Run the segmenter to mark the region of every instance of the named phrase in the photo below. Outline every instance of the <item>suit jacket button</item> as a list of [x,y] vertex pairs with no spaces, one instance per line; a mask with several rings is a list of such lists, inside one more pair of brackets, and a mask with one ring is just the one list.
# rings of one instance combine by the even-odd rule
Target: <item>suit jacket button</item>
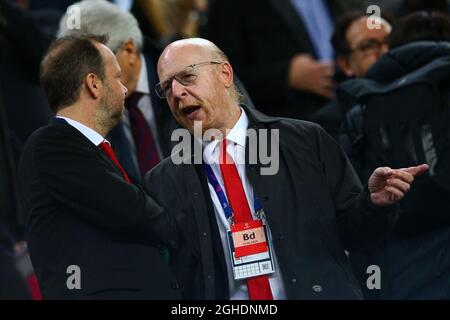
[[291,281],[294,285],[297,281],[297,279],[296,278],[292,278]]
[[207,236],[207,232],[203,232],[202,234],[204,238],[205,237]]
[[286,238],[281,234],[278,235],[278,240],[283,240]]
[[207,275],[207,279],[210,280],[212,279],[212,276],[211,275]]
[[312,288],[315,293],[319,293],[323,291],[323,289],[321,285],[314,285]]

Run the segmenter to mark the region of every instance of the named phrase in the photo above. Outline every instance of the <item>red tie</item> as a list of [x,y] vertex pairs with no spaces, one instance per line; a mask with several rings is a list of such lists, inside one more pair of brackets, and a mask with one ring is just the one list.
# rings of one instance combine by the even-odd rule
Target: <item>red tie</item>
[[115,155],[115,154],[109,143],[105,141],[103,141],[103,142],[99,144],[99,148],[113,161],[121,172],[125,180],[129,183],[131,183],[130,179],[129,178],[124,169],[123,169]]
[[160,159],[152,132],[143,114],[138,107],[138,103],[143,94],[139,92],[135,92],[125,99],[125,107],[127,108],[129,116],[132,134],[136,149],[136,154],[140,171],[142,177],[152,168],[159,163]]
[[[221,153],[220,166],[228,200],[234,214],[235,223],[241,223],[253,220],[242,183],[235,164],[233,160],[226,150],[226,145],[227,141],[223,140]],[[267,275],[263,275],[247,279],[247,283],[250,300],[273,300],[272,294],[268,277]]]

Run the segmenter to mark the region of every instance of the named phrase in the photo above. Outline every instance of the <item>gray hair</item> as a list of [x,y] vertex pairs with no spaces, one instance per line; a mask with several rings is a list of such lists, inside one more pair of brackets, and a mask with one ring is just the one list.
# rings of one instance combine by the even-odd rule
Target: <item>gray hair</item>
[[[106,45],[116,54],[122,45],[127,41],[132,40],[140,53],[143,47],[143,35],[134,16],[130,13],[121,9],[120,7],[105,0],[84,0],[74,4],[68,8],[67,12],[61,19],[57,38],[69,35],[89,34],[104,35],[108,35],[109,39]],[[70,11],[79,12],[79,25],[74,28],[70,23]]]

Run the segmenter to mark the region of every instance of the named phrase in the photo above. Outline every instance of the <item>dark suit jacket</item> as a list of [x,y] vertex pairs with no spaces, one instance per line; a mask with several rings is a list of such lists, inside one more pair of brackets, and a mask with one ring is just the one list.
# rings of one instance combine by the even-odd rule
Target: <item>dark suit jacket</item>
[[[26,220],[26,235],[32,260],[44,298],[123,298],[168,299],[178,298],[178,293],[172,287],[174,281],[166,263],[156,246],[163,244],[171,247],[176,245],[177,235],[175,223],[153,199],[148,197],[140,188],[126,182],[118,169],[109,158],[77,130],[61,119],[55,119],[51,124],[36,131],[30,138],[22,154],[19,169],[19,181]],[[69,276],[66,268],[75,264],[81,268],[81,290],[68,290],[66,283]]]
[[[304,53],[316,56],[310,37],[301,18],[289,0],[249,0],[245,1],[233,0],[214,0],[210,6],[208,20],[203,36],[217,44],[228,56],[255,103],[261,111],[271,115],[305,119],[324,104],[326,100],[312,94],[292,90],[288,86],[288,72],[290,61],[295,54]],[[331,13],[338,15],[344,12],[349,6],[346,1],[328,1]]]
[[[344,250],[355,250],[370,247],[379,242],[391,229],[396,218],[395,207],[377,208],[370,204],[367,188],[363,188],[343,151],[318,125],[302,121],[269,117],[246,107],[250,128],[271,130],[279,128],[280,154],[278,174],[269,176],[260,174],[261,164],[246,165],[246,174],[263,206],[268,219],[288,298],[293,299],[347,299],[362,298],[361,293]],[[171,252],[171,264],[180,284],[184,297],[195,299],[228,299],[228,291],[223,250],[219,239],[217,223],[204,172],[201,165],[188,164],[176,165],[168,157],[145,176],[144,185],[149,194],[159,201],[173,216],[186,216],[180,247]],[[318,284],[322,287],[321,293],[314,289]]]
[[[147,38],[145,44],[143,52],[146,62],[150,95],[157,130],[158,138],[157,142],[164,158],[170,155],[171,147],[171,135],[174,129],[178,128],[178,125],[175,121],[165,100],[160,99],[156,94],[154,87],[159,82],[156,67],[157,62],[161,51],[159,47]],[[124,128],[124,124],[121,123],[112,130],[108,136],[120,162],[132,180],[138,182],[142,180],[138,169],[132,159],[129,142],[125,137]]]

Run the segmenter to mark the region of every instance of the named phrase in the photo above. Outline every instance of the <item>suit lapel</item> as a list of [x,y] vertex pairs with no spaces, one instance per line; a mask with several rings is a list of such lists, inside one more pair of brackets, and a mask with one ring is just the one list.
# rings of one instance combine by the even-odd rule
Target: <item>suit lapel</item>
[[[298,214],[302,214],[302,219],[311,231],[318,229],[323,231],[316,234],[320,239],[326,248],[339,260],[342,258],[335,251],[336,246],[330,236],[332,234],[329,223],[326,223],[322,218],[322,214],[315,211],[321,206],[317,204],[312,205],[310,199],[315,199],[307,193],[309,193],[310,187],[304,183],[304,180],[298,171],[293,171],[295,167],[289,165],[295,163],[299,160],[294,158],[289,150],[292,146],[288,145],[291,137],[282,136],[284,131],[280,130],[279,154],[279,172],[274,176],[263,176],[260,174],[262,166],[258,158],[257,164],[251,164],[249,153],[249,141],[247,137],[246,150],[246,174],[254,190],[254,194],[258,197],[261,202],[270,226],[273,236],[283,233],[284,228],[281,224],[285,219],[284,214],[286,210],[298,210]],[[275,121],[277,118],[270,118],[266,116],[261,117],[258,112],[243,106],[249,117],[249,128],[257,130],[262,129],[269,129],[268,137],[270,137],[270,128],[264,124]],[[278,247],[277,255],[288,257],[292,253],[282,251],[282,247]],[[281,183],[285,185],[291,183],[291,186],[284,192],[278,187]],[[269,138],[265,149],[271,154]],[[286,199],[293,202],[286,205]],[[260,142],[258,139],[257,144],[259,149]],[[289,179],[296,176],[295,180]]]
[[291,32],[299,46],[306,49],[305,51],[310,52],[315,54],[315,51],[304,23],[301,18],[292,4],[290,0],[268,0],[271,4],[278,13]]
[[[202,165],[196,165],[196,170],[203,192],[205,196],[205,203],[208,216],[212,233],[213,249],[218,259],[217,267],[221,268],[221,275],[226,277],[227,273],[226,263],[225,258],[225,254],[223,248],[218,224],[214,208],[214,205],[211,198],[207,179]],[[222,284],[227,287],[222,289],[226,295],[229,291],[228,286],[228,281]],[[221,288],[217,288],[215,292],[221,291]],[[217,278],[220,275],[216,275]]]
[[[195,165],[191,164],[192,165],[182,165],[183,174],[183,180],[185,184],[184,190],[188,193],[187,198],[192,209],[195,220],[196,227],[195,230],[198,230],[197,241],[200,247],[200,252],[209,252],[209,254],[201,254],[200,257],[202,261],[202,264],[206,270],[214,270],[214,264],[212,260],[207,257],[213,257],[213,244],[209,241],[205,241],[204,238],[211,235],[211,229],[208,221],[210,217],[210,214],[207,209],[205,201],[210,201],[209,192],[207,195],[204,191],[201,184],[200,178],[196,170]],[[205,297],[215,297],[215,284],[205,286]],[[203,275],[205,284],[209,282],[207,276],[208,276],[205,271]]]
[[[258,197],[265,212],[272,232],[277,233],[279,232],[278,223],[283,221],[279,213],[285,210],[281,208],[284,204],[276,199],[283,199],[283,195],[279,194],[281,190],[277,187],[280,182],[278,179],[278,175],[271,177],[265,177],[261,175],[262,165],[258,156],[257,163],[253,163],[253,162],[249,154],[250,152],[249,144],[250,142],[248,136],[247,139],[245,152],[246,162],[246,175],[253,189],[255,197]],[[261,129],[269,129],[260,123],[254,121],[250,115],[249,118],[249,128],[257,131]],[[252,142],[258,146],[258,153],[259,155],[260,142],[258,133],[256,136],[256,141]],[[270,154],[270,140],[268,140],[267,146],[268,154]],[[270,128],[267,136],[270,137]],[[283,183],[288,183],[288,181],[283,181]],[[280,156],[280,163],[281,161],[281,154]]]
[[115,169],[117,173],[119,173],[122,177],[122,173],[116,165],[109,157],[90,141],[85,137],[82,133],[72,126],[65,120],[64,119],[55,117],[50,122],[50,124],[57,125],[63,125],[67,126],[73,130],[74,134],[75,134],[81,139],[87,143],[92,149],[93,152],[95,152],[100,155],[100,157]]

